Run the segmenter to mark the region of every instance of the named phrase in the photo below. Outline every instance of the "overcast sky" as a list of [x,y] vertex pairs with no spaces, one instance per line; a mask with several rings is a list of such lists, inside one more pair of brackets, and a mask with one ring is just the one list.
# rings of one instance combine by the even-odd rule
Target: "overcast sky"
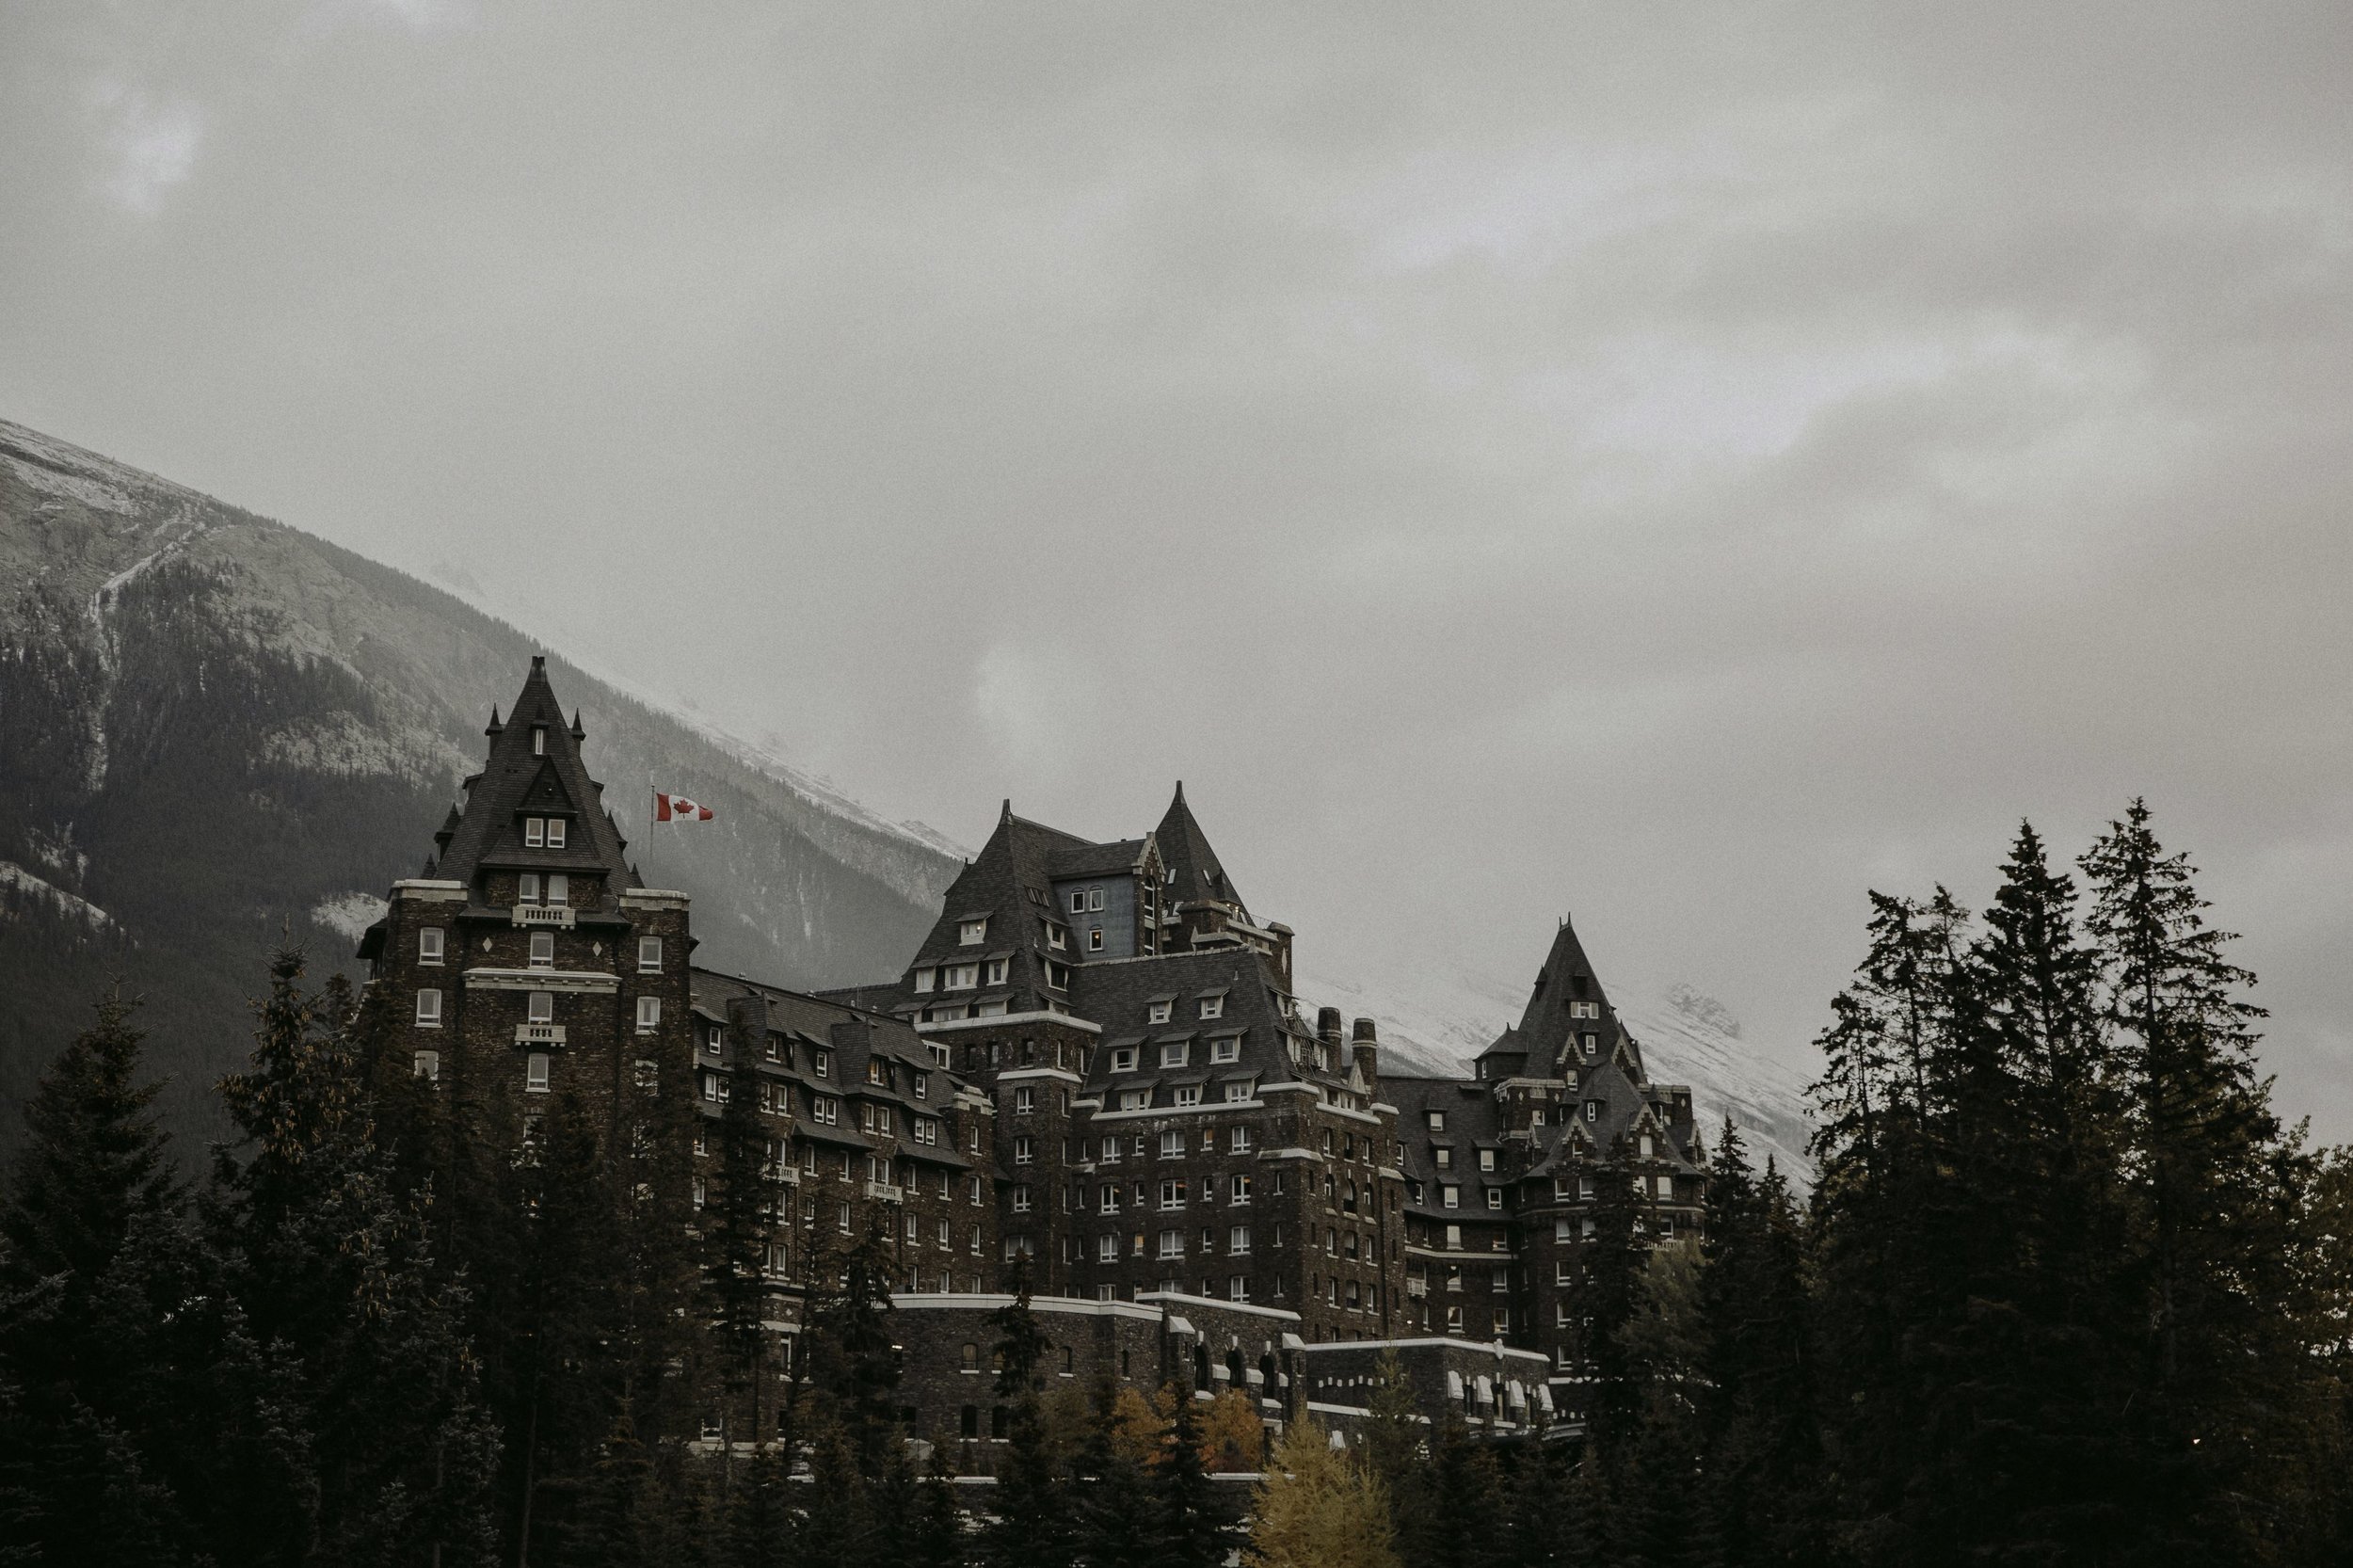
[[1257,913],[1298,926],[1305,968],[1362,977],[1533,972],[1560,912],[1573,909],[1602,964],[1700,984],[1769,1039],[1809,1037],[1859,952],[1866,887],[1982,897],[2022,814],[2072,852],[2142,792],[2263,975],[2285,1109],[2353,1136],[2353,7],[1609,5],[1284,8],[503,4],[464,0],[105,6],[0,4],[0,412],[462,587],[581,661],[782,749],[876,808],[977,844],[1006,794],[1023,813],[1106,838],[1144,831],[1179,776]]

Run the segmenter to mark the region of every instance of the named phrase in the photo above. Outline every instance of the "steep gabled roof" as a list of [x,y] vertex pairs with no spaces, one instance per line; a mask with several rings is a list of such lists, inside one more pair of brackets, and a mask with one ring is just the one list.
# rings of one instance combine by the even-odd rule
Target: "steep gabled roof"
[[1153,834],[1168,873],[1168,896],[1176,902],[1217,901],[1245,907],[1242,899],[1225,876],[1223,866],[1191,811],[1179,781],[1168,809]]
[[[602,807],[600,784],[588,776],[582,754],[583,729],[564,716],[546,674],[544,658],[536,656],[509,717],[502,724],[495,710],[486,734],[490,742],[484,770],[467,781],[467,799],[444,828],[449,840],[438,858],[438,875],[470,884],[486,866],[606,872],[616,888],[641,885],[626,861],[626,841]],[[519,819],[523,813],[569,815],[566,845],[559,849],[524,845]],[[535,729],[543,735],[544,755],[534,753]]]
[[[1639,1081],[1643,1076],[1638,1048],[1624,1030],[1569,919],[1564,917],[1540,970],[1519,1023],[1507,1028],[1481,1057],[1512,1064],[1507,1072],[1483,1075],[1495,1077],[1519,1071],[1536,1077],[1560,1077],[1577,1057],[1569,1048],[1576,1034],[1596,1032],[1605,1052],[1614,1053],[1621,1046],[1632,1055],[1630,1076]],[[1598,1017],[1581,1019],[1573,1017],[1573,1005],[1581,1002],[1597,1004]]]

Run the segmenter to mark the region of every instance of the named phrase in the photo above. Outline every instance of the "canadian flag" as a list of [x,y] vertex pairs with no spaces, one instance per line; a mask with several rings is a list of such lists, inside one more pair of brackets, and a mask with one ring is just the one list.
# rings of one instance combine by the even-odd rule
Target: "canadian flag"
[[654,807],[654,820],[658,822],[710,820],[715,815],[712,809],[682,796],[655,792],[653,795]]

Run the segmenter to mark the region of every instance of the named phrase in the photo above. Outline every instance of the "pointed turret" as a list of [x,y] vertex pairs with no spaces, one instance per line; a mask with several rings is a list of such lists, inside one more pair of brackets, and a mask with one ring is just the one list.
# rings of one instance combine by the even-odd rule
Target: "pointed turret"
[[585,768],[580,746],[585,729],[578,712],[568,721],[549,681],[544,656],[535,656],[521,691],[503,720],[494,709],[485,768],[472,779],[463,808],[454,808],[436,837],[441,877],[475,884],[485,870],[559,872],[577,876],[602,873],[616,890],[639,885],[623,856],[624,842]]
[[584,741],[586,735],[582,721],[581,710],[576,706],[570,728],[570,733],[575,741]]

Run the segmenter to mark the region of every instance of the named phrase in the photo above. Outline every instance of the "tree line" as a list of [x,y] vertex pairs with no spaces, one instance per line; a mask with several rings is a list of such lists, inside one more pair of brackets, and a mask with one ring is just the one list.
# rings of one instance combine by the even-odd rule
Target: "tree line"
[[[989,1479],[951,1477],[945,1440],[905,1424],[883,1238],[860,1237],[806,1263],[815,1286],[790,1366],[778,1366],[756,1262],[773,1229],[750,1096],[715,1125],[708,1206],[690,1218],[655,1143],[612,1148],[579,1105],[558,1102],[520,1144],[438,1110],[381,1050],[365,1004],[339,982],[306,992],[298,954],[275,961],[249,1068],[218,1086],[236,1134],[197,1180],[178,1170],[153,1115],[133,1009],[111,998],[43,1080],[0,1212],[0,1562],[556,1564],[556,1568],[824,1568],[851,1564],[1209,1568],[1236,1555],[1263,1568],[1740,1568],[1769,1565],[2314,1564],[2353,1560],[2347,1378],[2353,1312],[2353,1160],[2280,1124],[2254,1056],[2259,1011],[2181,856],[2165,851],[2138,802],[2068,869],[2022,826],[1987,907],[1873,893],[1863,964],[1830,1009],[1811,1193],[1752,1161],[1729,1122],[1713,1154],[1704,1241],[1652,1245],[1637,1184],[1603,1174],[1575,1293],[1577,1351],[1561,1428],[1499,1436],[1419,1407],[1394,1355],[1381,1365],[1367,1416],[1336,1439],[1297,1410],[1269,1454],[1249,1400],[1111,1386],[1062,1392],[1024,1288],[993,1320],[997,1393],[1011,1416]],[[708,1444],[704,1394],[728,1390],[720,1440]],[[1262,1471],[1246,1495],[1212,1471]]]

